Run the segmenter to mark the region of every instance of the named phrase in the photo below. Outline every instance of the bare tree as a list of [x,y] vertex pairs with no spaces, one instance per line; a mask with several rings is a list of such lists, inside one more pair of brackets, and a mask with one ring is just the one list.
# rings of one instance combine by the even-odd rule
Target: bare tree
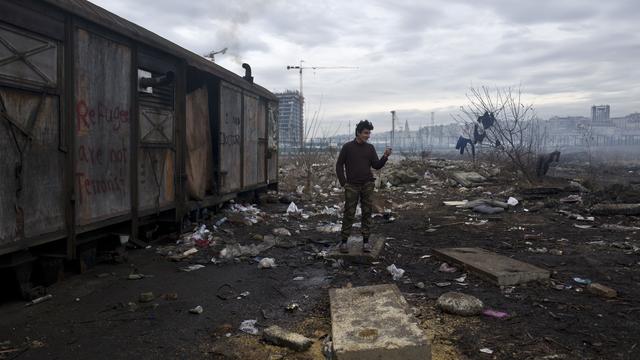
[[478,123],[478,117],[488,113],[495,119],[489,128],[484,129],[484,141],[473,144],[475,152],[490,151],[507,160],[514,169],[521,172],[528,181],[535,180],[537,156],[543,151],[545,131],[536,115],[533,104],[525,103],[522,98],[522,91],[520,87],[516,89],[510,87],[493,89],[483,86],[479,88],[471,87],[466,95],[469,104],[461,107],[460,114],[453,116],[463,127],[463,133],[470,139],[474,139],[474,130],[484,125]]

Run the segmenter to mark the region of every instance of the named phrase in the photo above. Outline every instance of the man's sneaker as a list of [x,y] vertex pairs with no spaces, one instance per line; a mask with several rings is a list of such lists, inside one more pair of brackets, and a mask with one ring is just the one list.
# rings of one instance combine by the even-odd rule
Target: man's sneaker
[[347,242],[341,242],[338,249],[340,253],[347,253],[349,252],[349,248],[348,247]]
[[366,253],[370,253],[372,251],[372,247],[370,243],[368,242],[363,242],[363,252]]

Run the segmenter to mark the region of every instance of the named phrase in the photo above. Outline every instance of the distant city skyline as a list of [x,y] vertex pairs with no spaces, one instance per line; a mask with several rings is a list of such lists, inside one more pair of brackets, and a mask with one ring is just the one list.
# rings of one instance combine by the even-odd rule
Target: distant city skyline
[[305,118],[310,118],[317,110],[325,132],[346,131],[350,122],[368,117],[380,131],[391,128],[389,110],[396,110],[401,123],[407,120],[412,127],[429,122],[431,112],[435,112],[436,122],[443,123],[465,103],[465,93],[470,86],[522,86],[526,101],[535,104],[539,117],[576,115],[589,116],[591,104],[610,104],[613,117],[640,111],[640,67],[636,65],[640,54],[640,34],[637,16],[640,11],[640,2],[629,0],[605,2],[593,0],[543,0],[532,2],[489,0],[480,2],[468,0],[401,1],[393,2],[379,0],[303,2],[252,0],[225,1],[213,0],[193,0],[186,2],[167,0],[93,0],[97,4],[166,38],[198,54],[227,48],[227,53],[216,55],[217,63],[238,74],[243,74],[242,61],[251,64],[256,82],[274,92],[299,89],[298,72],[285,70],[287,65],[297,65],[302,58],[308,66],[357,66],[357,70],[306,71],[304,75]]

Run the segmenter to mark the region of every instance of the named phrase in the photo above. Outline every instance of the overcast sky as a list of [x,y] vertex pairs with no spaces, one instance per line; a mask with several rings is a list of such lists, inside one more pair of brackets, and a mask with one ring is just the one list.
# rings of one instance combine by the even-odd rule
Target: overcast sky
[[539,116],[589,115],[591,104],[610,104],[612,117],[640,111],[640,1],[628,0],[595,1],[585,0],[528,0],[369,1],[187,0],[94,0],[93,2],[198,54],[229,47],[227,54],[216,56],[216,62],[234,72],[242,74],[241,62],[248,62],[252,67],[255,81],[273,92],[299,88],[298,72],[285,70],[287,65],[295,65],[304,60],[304,66],[356,66],[358,70],[306,70],[303,77],[307,119],[319,108],[324,134],[347,131],[349,119],[353,122],[365,118],[372,120],[377,130],[390,129],[390,110],[396,110],[402,124],[406,119],[413,128],[429,122],[430,112],[435,112],[436,122],[446,123],[465,101],[465,93],[470,86],[522,86],[527,100],[535,104]]

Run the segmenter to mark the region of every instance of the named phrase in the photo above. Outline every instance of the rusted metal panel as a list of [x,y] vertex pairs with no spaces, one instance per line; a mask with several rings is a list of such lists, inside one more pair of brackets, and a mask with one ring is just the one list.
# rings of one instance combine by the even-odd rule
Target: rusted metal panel
[[128,46],[105,38],[84,29],[78,28],[75,34],[75,141],[74,148],[76,163],[75,182],[76,190],[76,221],[79,226],[129,213],[131,207],[130,192],[130,170],[129,163],[131,158],[130,139],[131,79],[131,50]]
[[0,163],[0,237],[0,247],[45,234],[64,230],[65,226],[63,198],[63,185],[64,153],[59,151],[60,125],[58,96],[0,87]]
[[157,210],[168,205],[172,204],[175,198],[175,153],[171,148],[141,147],[138,152],[138,158],[139,162],[138,171],[138,202],[140,211],[151,209]]
[[34,34],[23,31],[8,25],[4,25],[0,24],[0,79],[19,83],[52,88],[56,86],[58,82],[58,55],[59,47],[56,42]]
[[190,198],[198,200],[202,200],[211,189],[212,179],[212,167],[211,138],[209,116],[208,91],[206,85],[186,95],[186,161],[187,191]]
[[219,185],[219,192],[222,194],[240,189],[241,185],[242,159],[241,154],[241,142],[242,96],[241,89],[221,81],[220,90],[220,122],[219,145],[219,172],[220,176]]
[[277,103],[273,102],[269,102],[267,112],[268,112],[267,129],[268,134],[267,137],[267,154],[268,160],[267,164],[268,170],[268,181],[271,183],[278,181],[278,155],[277,151],[278,147],[278,124],[277,113],[278,115]]
[[258,97],[244,93],[244,117],[243,115],[244,126],[243,155],[244,159],[243,164],[244,169],[243,174],[243,187],[250,187],[258,183],[258,148],[259,114],[259,101]]

